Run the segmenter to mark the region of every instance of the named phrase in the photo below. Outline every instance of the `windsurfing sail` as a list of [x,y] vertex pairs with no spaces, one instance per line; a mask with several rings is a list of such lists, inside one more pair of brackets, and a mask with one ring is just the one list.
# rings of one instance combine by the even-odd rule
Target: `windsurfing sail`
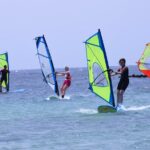
[[137,63],[138,65],[139,70],[145,75],[148,77],[150,77],[150,43],[148,43],[148,45],[147,43],[144,51],[141,57]]
[[87,63],[88,67],[89,83],[89,89],[98,96],[110,104],[114,107],[115,107],[115,102],[113,92],[111,79],[109,71],[110,71],[109,67],[106,53],[105,48],[103,42],[102,36],[100,30],[98,30],[98,32],[89,38],[85,41],[86,51]]
[[52,59],[47,43],[45,38],[44,35],[43,36],[37,37],[36,40],[37,53],[39,60],[40,65],[43,77],[44,77],[44,81],[53,89],[55,93],[59,96],[59,92],[58,85],[56,77],[54,65]]
[[[2,53],[4,54],[0,54],[0,67],[1,69],[4,68],[5,64],[6,65],[8,70],[9,70],[9,64],[8,57],[8,53]],[[6,86],[4,82],[2,84],[3,89],[4,88],[8,88],[7,89],[9,92],[9,72],[7,75],[7,87]]]

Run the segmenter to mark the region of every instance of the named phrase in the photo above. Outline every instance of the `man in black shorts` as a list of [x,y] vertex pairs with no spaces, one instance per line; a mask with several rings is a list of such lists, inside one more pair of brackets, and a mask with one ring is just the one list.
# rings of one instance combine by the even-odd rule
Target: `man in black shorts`
[[6,82],[8,82],[7,79],[8,81],[7,76],[9,72],[6,65],[3,67],[5,68],[0,71],[1,73],[0,87],[0,92],[2,92],[2,83],[5,82],[6,90],[9,91],[8,83]]
[[120,74],[121,75],[120,80],[118,84],[117,91],[117,107],[119,107],[119,104],[121,106],[123,102],[123,95],[125,91],[129,84],[129,70],[127,66],[126,65],[126,60],[123,58],[119,60],[119,63],[121,67],[120,67],[116,73],[116,74]]

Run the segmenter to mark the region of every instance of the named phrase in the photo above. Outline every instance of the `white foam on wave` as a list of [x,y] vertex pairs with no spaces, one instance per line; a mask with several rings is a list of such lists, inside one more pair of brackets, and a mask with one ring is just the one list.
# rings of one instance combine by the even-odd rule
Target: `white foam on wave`
[[13,93],[18,93],[23,92],[26,90],[24,89],[15,89],[17,90],[9,91]]
[[52,96],[48,97],[45,99],[49,101],[50,100],[70,100],[72,98],[70,96],[66,96],[63,98],[59,96],[60,97],[56,96]]
[[146,89],[150,89],[149,88],[148,86],[146,86],[142,88]]
[[91,96],[93,94],[73,94],[72,97],[77,98],[86,98]]
[[150,105],[145,105],[147,106],[139,106],[141,107],[134,106],[123,109],[126,111],[141,111],[146,109],[150,109]]
[[82,108],[78,110],[75,112],[86,114],[97,114],[99,112],[97,110],[93,109],[88,109]]

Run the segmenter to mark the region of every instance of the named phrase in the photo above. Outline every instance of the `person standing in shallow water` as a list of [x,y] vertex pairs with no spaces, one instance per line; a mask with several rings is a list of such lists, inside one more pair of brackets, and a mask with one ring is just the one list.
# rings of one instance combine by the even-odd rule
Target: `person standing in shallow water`
[[123,58],[122,57],[119,61],[120,68],[119,68],[117,72],[114,73],[116,74],[120,74],[121,76],[120,75],[120,80],[117,87],[117,107],[121,106],[123,103],[123,97],[124,93],[127,88],[129,84],[129,70],[127,66],[126,65],[126,60]]
[[2,85],[4,81],[6,87],[7,93],[9,90],[8,83],[7,79],[8,81],[7,76],[9,72],[9,69],[8,71],[6,64],[3,69],[0,71],[1,73],[0,86],[0,92],[2,92]]
[[71,84],[71,76],[69,66],[68,68],[66,65],[65,70],[64,72],[56,72],[56,75],[59,76],[65,76],[65,79],[63,84],[61,88],[61,94],[62,98],[64,98],[66,91],[70,86]]

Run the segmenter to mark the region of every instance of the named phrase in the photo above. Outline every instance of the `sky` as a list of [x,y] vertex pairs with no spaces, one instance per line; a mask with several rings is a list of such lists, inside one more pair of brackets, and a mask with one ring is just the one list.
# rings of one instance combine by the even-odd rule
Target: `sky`
[[86,67],[86,63],[85,46],[83,42],[100,28],[102,33],[110,67],[118,65],[118,60],[123,57],[126,58],[128,65],[135,65],[142,53],[147,42],[150,42],[150,23],[149,12],[150,0],[0,0],[0,52],[5,52],[6,50],[9,54],[10,70],[35,69],[39,68],[38,57],[37,59],[35,41],[33,40],[36,36],[45,35],[53,60],[54,64],[56,68],[61,68],[67,65],[71,67]]

